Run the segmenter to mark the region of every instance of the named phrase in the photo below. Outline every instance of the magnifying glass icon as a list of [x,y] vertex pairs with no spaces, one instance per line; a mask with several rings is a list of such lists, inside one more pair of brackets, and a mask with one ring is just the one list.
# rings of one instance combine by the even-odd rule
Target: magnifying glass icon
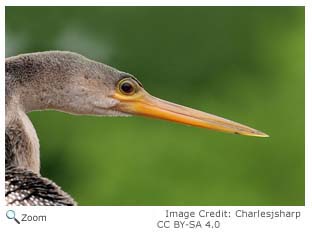
[[16,219],[15,215],[15,211],[11,210],[8,210],[6,213],[6,217],[9,219],[14,219],[16,223],[20,224],[20,222]]

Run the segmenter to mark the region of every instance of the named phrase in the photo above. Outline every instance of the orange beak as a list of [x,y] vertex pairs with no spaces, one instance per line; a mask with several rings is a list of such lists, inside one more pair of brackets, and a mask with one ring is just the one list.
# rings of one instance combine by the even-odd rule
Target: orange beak
[[141,89],[139,93],[135,95],[131,96],[125,96],[119,93],[115,93],[112,97],[120,101],[118,105],[114,109],[122,112],[137,115],[166,120],[208,129],[217,131],[237,134],[249,136],[264,137],[269,137],[268,135],[262,132],[244,125],[234,122],[230,120],[190,108],[159,99],[150,95],[145,90]]

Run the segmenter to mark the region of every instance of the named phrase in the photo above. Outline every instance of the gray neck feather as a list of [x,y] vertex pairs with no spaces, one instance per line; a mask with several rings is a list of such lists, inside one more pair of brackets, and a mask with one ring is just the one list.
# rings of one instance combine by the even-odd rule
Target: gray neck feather
[[[86,103],[79,103],[80,100],[84,101],[88,100],[85,93],[88,89],[84,90],[84,80],[88,80],[88,76],[92,76],[97,77],[104,74],[110,76],[117,74],[118,71],[103,64],[91,61],[80,55],[68,52],[44,52],[28,54],[7,58],[5,63],[6,77],[5,81],[6,89],[5,105],[6,115],[6,166],[13,166],[27,169],[36,173],[40,173],[39,142],[35,130],[26,113],[34,110],[55,109],[67,112],[81,114],[87,113],[91,111]],[[69,84],[68,80],[74,77],[83,77],[76,80],[76,93],[69,93],[74,89],[73,84]],[[84,106],[80,109],[74,106]]]
[[40,172],[39,140],[38,140],[36,132],[31,122],[25,113],[19,108],[14,109],[10,108],[11,109],[6,110],[6,123],[5,136],[6,152],[5,163],[6,167],[12,166],[14,167],[23,168],[38,173]]

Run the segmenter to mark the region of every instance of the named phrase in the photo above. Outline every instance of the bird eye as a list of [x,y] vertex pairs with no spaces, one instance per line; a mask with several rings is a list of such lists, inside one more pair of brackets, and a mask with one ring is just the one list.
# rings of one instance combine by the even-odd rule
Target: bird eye
[[127,95],[133,95],[136,91],[136,86],[131,79],[127,78],[122,80],[119,83],[119,89],[122,94]]

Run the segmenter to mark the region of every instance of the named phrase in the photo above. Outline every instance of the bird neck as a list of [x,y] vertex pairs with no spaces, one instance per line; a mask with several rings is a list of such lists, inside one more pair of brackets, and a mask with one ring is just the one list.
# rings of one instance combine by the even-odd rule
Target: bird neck
[[[86,66],[85,64],[89,64],[88,60],[79,55],[68,52],[61,52],[55,51],[53,52],[48,52],[25,54],[12,57],[6,58],[5,63],[5,110],[6,118],[5,122],[6,166],[13,166],[19,168],[24,168],[39,174],[40,168],[39,141],[35,130],[31,122],[26,113],[38,110],[53,109],[70,113],[72,109],[82,105],[76,100],[84,98],[76,98],[77,94],[72,92],[73,86],[67,84],[68,79],[77,76],[81,76]],[[79,91],[80,95],[85,95],[84,91]]]
[[[36,56],[17,56],[15,57],[7,58],[5,64],[6,75],[5,78],[5,135],[6,152],[5,163],[6,167],[11,166],[22,168],[38,173],[40,172],[40,164],[39,141],[35,130],[31,122],[26,113],[35,110],[40,110],[47,109],[51,104],[50,100],[56,99],[51,97],[54,93],[55,77],[48,76],[51,80],[46,80],[47,76],[41,75],[47,73],[49,65],[44,62],[44,60]],[[53,72],[49,72],[51,75]]]
[[40,164],[39,141],[36,132],[30,120],[22,109],[18,104],[14,104],[6,104],[5,135],[5,147],[6,145],[5,166],[7,167],[11,166],[19,168],[23,168],[34,172],[35,173],[40,174]]
[[35,130],[31,122],[26,113],[37,110],[54,109],[69,112],[68,107],[75,102],[72,98],[76,95],[70,95],[71,87],[65,83],[69,76],[80,75],[82,67],[83,60],[80,56],[65,52],[45,52],[43,53],[37,53],[27,54],[6,58],[5,63],[5,109],[6,119],[5,124],[6,162],[6,167],[11,166],[19,168],[24,168],[39,174],[40,166],[39,141]]

